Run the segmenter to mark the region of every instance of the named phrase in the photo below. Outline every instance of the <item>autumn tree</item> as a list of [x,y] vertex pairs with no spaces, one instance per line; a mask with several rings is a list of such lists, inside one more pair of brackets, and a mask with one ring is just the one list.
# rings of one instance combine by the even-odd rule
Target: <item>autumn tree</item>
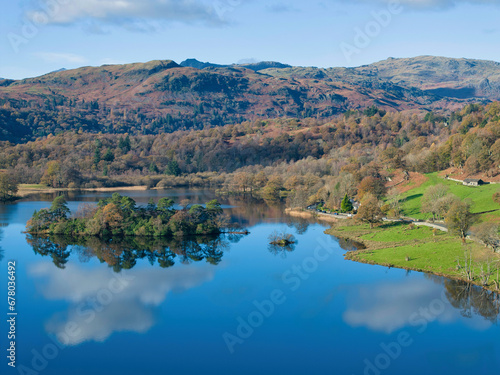
[[234,184],[237,191],[241,191],[245,193],[248,191],[246,190],[252,190],[253,180],[253,175],[250,174],[246,172],[238,172],[233,175],[233,179],[232,180]]
[[296,175],[292,175],[285,181],[284,185],[285,189],[292,191],[297,189],[303,184],[303,180],[301,176]]
[[18,185],[17,180],[12,173],[5,172],[0,174],[0,201],[5,202],[14,198],[18,190]]
[[491,152],[491,157],[493,161],[494,165],[494,167],[499,168],[500,168],[500,139],[497,139],[495,143],[492,145],[490,150]]
[[283,188],[282,181],[280,177],[278,176],[272,176],[268,181],[266,185],[262,190],[262,194],[263,198],[270,201],[274,201],[279,200],[280,196],[280,193]]
[[450,232],[456,235],[465,243],[466,238],[469,230],[474,221],[474,217],[470,210],[470,204],[467,202],[461,201],[457,201],[452,204],[446,216],[445,221]]
[[395,147],[390,146],[381,153],[381,160],[383,164],[390,168],[394,169],[399,168],[405,167],[403,159],[405,155],[404,151]]
[[381,222],[383,217],[383,213],[381,209],[381,203],[374,194],[366,193],[361,201],[361,205],[356,216],[357,219],[363,222],[366,222],[370,224],[370,228],[373,228],[374,224]]
[[102,213],[103,224],[110,233],[116,234],[121,233],[121,227],[123,222],[124,216],[122,211],[120,207],[113,203],[109,203],[103,208]]
[[253,186],[256,188],[262,188],[267,184],[268,180],[268,178],[267,177],[263,171],[259,171],[253,178]]
[[41,183],[51,187],[62,187],[61,164],[56,160],[47,162],[47,167],[45,171],[41,180]]
[[387,189],[386,189],[384,181],[382,179],[371,176],[366,176],[360,183],[358,187],[358,195],[362,200],[365,194],[370,194],[379,199],[383,198],[386,194]]

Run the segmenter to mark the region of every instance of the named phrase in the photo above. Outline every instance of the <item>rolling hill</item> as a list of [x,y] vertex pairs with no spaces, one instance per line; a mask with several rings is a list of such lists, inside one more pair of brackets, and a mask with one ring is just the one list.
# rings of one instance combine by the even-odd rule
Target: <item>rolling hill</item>
[[0,139],[18,141],[68,129],[81,129],[90,131],[156,133],[218,125],[278,117],[313,117],[326,119],[349,110],[363,109],[374,105],[384,110],[443,111],[462,107],[466,102],[500,100],[500,64],[496,62],[424,56],[410,59],[391,59],[358,68],[335,68],[295,67],[275,62],[264,62],[228,66],[205,63],[191,59],[178,64],[170,59],[122,65],[106,65],[53,72],[39,77],[20,80],[0,80],[0,104],[3,108],[0,114]]

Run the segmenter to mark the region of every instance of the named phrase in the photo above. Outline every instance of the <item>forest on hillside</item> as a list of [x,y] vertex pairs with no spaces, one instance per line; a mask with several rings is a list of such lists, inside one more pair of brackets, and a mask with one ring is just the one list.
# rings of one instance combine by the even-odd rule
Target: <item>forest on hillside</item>
[[[490,93],[477,92],[482,96],[458,99],[452,94],[448,97],[410,85],[400,85],[371,72],[339,69],[294,68],[276,64],[258,64],[253,67],[237,66],[196,68],[180,66],[174,62],[166,60],[143,63],[82,68],[50,73],[42,76],[20,80],[0,79],[0,139],[20,143],[67,131],[114,134],[149,135],[169,133],[179,130],[196,130],[251,121],[288,117],[300,119],[315,118],[323,124],[348,110],[364,109],[374,104],[388,110],[436,110],[455,109],[464,103],[498,98]],[[269,67],[258,72],[254,69]]]
[[[276,196],[280,190],[302,191],[309,197],[327,185],[337,187],[346,184],[358,189],[361,182],[368,177],[382,185],[393,170],[428,173],[455,167],[470,175],[479,173],[492,178],[500,173],[500,101],[485,105],[471,104],[446,116],[433,113],[387,112],[374,107],[361,111],[350,111],[326,123],[313,119],[283,118],[265,121],[244,122],[195,131],[178,131],[156,135],[94,134],[83,131],[68,131],[17,144],[2,142],[0,148],[0,168],[19,183],[32,184],[44,184],[50,187],[91,188],[106,186],[144,185],[154,187],[210,185],[228,190],[245,192],[270,186],[271,196]],[[340,189],[342,195],[347,193],[352,196],[353,192]]]

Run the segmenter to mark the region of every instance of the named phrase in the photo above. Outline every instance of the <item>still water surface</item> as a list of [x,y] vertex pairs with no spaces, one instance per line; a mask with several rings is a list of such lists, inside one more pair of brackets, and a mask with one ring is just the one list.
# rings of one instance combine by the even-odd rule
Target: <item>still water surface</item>
[[[226,213],[250,230],[250,235],[202,239],[189,243],[146,243],[70,246],[29,241],[22,232],[33,210],[48,207],[51,196],[0,206],[2,311],[7,312],[7,262],[14,259],[17,264],[17,370],[9,368],[2,354],[1,374],[17,374],[21,365],[35,373],[53,375],[246,374],[492,374],[500,373],[500,330],[497,323],[499,304],[491,294],[448,280],[419,273],[355,263],[343,259],[344,250],[338,239],[324,234],[325,225],[283,216],[281,208],[232,198],[222,199]],[[140,204],[168,195],[177,200],[190,199],[193,204],[214,198],[213,192],[200,190],[125,192]],[[291,232],[299,240],[294,248],[283,251],[268,246],[268,237],[274,230]],[[83,202],[95,202],[109,193],[83,193],[68,196],[73,211]],[[2,318],[2,351],[6,353],[7,323]],[[54,351],[57,336],[59,347]]]

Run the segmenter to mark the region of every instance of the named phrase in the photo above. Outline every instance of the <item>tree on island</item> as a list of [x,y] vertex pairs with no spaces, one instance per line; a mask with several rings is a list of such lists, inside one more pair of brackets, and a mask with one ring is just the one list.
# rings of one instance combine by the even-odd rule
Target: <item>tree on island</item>
[[296,243],[296,241],[295,237],[291,234],[284,231],[285,232],[280,232],[274,231],[268,238],[270,242],[270,244],[284,247]]
[[267,238],[270,240],[268,250],[275,255],[281,254],[281,256],[285,257],[287,252],[290,252],[294,251],[297,242],[295,238],[292,234],[285,232],[287,231],[279,232],[275,231]]
[[347,194],[346,194],[343,199],[341,203],[341,212],[345,213],[353,211],[353,205]]
[[370,228],[373,230],[374,224],[381,222],[384,215],[381,209],[381,204],[377,197],[369,193],[365,194],[360,207],[356,216],[357,219],[363,222],[366,222],[370,224]]
[[144,237],[168,237],[190,235],[220,234],[227,225],[222,216],[223,211],[219,203],[215,200],[208,202],[205,206],[197,205],[187,206],[180,210],[173,209],[173,201],[168,198],[161,198],[157,205],[153,202],[149,202],[147,206],[137,206],[135,201],[131,198],[114,193],[111,198],[100,200],[95,209],[79,210],[74,217],[69,218],[70,211],[64,198],[60,196],[55,199],[49,209],[44,209],[35,212],[27,224],[27,232],[31,234],[60,234],[76,236],[92,236],[104,238],[115,238],[131,236]]
[[54,199],[50,208],[49,211],[52,215],[55,221],[56,220],[60,220],[67,219],[67,217],[70,213],[70,209],[68,208],[67,203],[64,197],[65,196],[59,196]]

